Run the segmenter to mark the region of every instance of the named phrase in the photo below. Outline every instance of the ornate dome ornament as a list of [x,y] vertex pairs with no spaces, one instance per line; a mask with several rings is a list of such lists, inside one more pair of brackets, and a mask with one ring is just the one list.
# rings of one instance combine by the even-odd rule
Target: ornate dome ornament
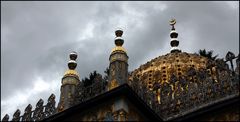
[[170,24],[172,27],[170,34],[171,40],[170,44],[172,48],[171,49],[171,53],[176,52],[181,52],[181,51],[178,47],[179,43],[178,39],[177,41],[178,34],[175,29],[174,25],[176,24],[176,20],[174,19],[173,18],[170,22]]
[[68,67],[69,69],[64,73],[64,77],[69,76],[74,76],[78,79],[79,79],[79,75],[77,71],[74,69],[77,67],[77,63],[76,60],[78,56],[76,52],[74,51],[70,53],[69,57],[70,59],[68,63]]
[[125,53],[126,53],[126,49],[121,46],[124,44],[124,39],[122,38],[123,30],[121,28],[117,28],[115,32],[116,37],[115,38],[115,43],[116,47],[113,48],[111,52],[112,53],[119,51]]

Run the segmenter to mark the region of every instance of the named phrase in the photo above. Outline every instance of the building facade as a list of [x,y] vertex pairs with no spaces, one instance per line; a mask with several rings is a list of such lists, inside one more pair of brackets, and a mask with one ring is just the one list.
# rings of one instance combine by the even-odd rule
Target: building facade
[[[76,61],[77,57],[77,52],[70,53],[70,60],[68,64],[68,69],[63,76],[59,103],[55,107],[55,94],[50,96],[46,105],[43,105],[43,101],[41,98],[33,111],[30,104],[27,106],[23,114],[18,109],[14,114],[11,120],[7,114],[3,117],[2,121],[36,121],[42,120],[46,121],[61,120],[84,121],[148,121],[150,120],[165,121],[207,120],[212,121],[220,120],[227,121],[239,121],[239,57],[230,52],[227,53],[225,59],[214,59],[196,54],[187,53],[178,48],[179,42],[177,38],[178,34],[174,26],[176,22],[174,19],[169,22],[172,27],[170,34],[171,39],[170,44],[172,48],[170,52],[164,55],[154,58],[133,71],[129,73],[128,68],[128,57],[126,49],[123,48],[124,40],[122,36],[124,30],[118,29],[115,32],[115,46],[112,50],[109,59],[109,75],[107,81],[99,77],[94,78],[95,82],[89,86],[84,86],[80,79],[79,75],[75,69],[77,65]],[[237,63],[234,69],[233,63]],[[228,61],[231,64],[229,69]],[[236,58],[236,62],[232,61]]]

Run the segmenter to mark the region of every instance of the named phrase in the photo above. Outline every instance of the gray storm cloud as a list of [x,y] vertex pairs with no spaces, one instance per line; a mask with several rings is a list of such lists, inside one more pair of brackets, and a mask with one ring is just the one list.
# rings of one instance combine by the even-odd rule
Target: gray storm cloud
[[[12,2],[1,2],[1,3],[1,109],[1,116],[7,113],[12,115],[18,107],[22,110],[30,103],[34,105],[41,98],[46,100],[52,92],[56,94],[57,100],[59,96],[60,87],[56,87],[52,90],[47,90],[40,92],[33,88],[36,84],[39,77],[46,83],[53,84],[60,86],[62,76],[67,68],[68,54],[72,51],[76,51],[79,56],[77,60],[78,64],[77,70],[82,78],[86,77],[91,71],[96,70],[103,74],[103,72],[108,65],[108,60],[111,49],[114,47],[114,30],[118,27],[123,28],[124,32],[123,37],[125,41],[123,46],[126,48],[129,56],[129,70],[133,70],[140,65],[153,58],[170,52],[170,36],[169,38],[170,27],[168,22],[172,17],[177,19],[176,29],[179,34],[180,48],[184,51],[192,53],[196,52],[200,49],[214,50],[214,54],[219,54],[219,57],[224,57],[228,50],[238,55],[239,51],[239,2],[234,2],[230,3],[224,2],[129,2],[68,2]],[[36,94],[30,94],[28,99],[24,103],[18,104],[17,100],[13,104],[17,104],[9,109],[9,104],[2,104],[10,101],[18,93],[23,93],[27,89]]]

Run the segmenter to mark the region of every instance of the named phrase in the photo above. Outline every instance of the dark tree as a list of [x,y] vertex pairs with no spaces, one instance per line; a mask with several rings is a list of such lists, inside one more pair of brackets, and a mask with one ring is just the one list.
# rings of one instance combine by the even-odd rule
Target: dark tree
[[85,77],[86,78],[82,79],[82,81],[84,85],[84,87],[90,86],[91,85],[96,82],[99,82],[103,80],[102,77],[102,75],[98,73],[97,72],[96,70],[94,71],[89,74],[89,78]]
[[203,50],[199,50],[199,55],[202,56],[209,58],[208,59],[214,60],[219,56],[217,55],[213,56],[213,51],[212,50],[208,51],[207,52],[204,48]]
[[105,73],[104,80],[104,81],[108,82],[108,80],[110,73],[109,67],[107,67],[104,72]]
[[89,78],[85,77],[86,78],[82,79],[82,84],[83,82],[84,86],[88,86],[91,85]]

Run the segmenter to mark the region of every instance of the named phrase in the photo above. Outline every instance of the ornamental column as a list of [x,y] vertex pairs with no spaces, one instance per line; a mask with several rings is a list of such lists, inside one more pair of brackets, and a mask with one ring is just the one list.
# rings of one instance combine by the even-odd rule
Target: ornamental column
[[75,52],[73,52],[69,54],[70,60],[68,63],[68,68],[69,68],[65,73],[62,79],[61,91],[60,96],[59,102],[57,110],[60,112],[71,107],[73,104],[74,97],[77,86],[78,83],[79,85],[79,75],[75,69],[77,66],[76,60],[77,58],[77,53]]
[[128,58],[126,50],[122,47],[123,43],[124,43],[124,39],[122,37],[123,32],[122,29],[118,28],[115,32],[116,37],[115,38],[115,45],[116,45],[112,50],[109,59],[110,63],[109,67],[110,73],[109,79],[108,90],[110,90],[122,84],[127,82],[128,74]]

